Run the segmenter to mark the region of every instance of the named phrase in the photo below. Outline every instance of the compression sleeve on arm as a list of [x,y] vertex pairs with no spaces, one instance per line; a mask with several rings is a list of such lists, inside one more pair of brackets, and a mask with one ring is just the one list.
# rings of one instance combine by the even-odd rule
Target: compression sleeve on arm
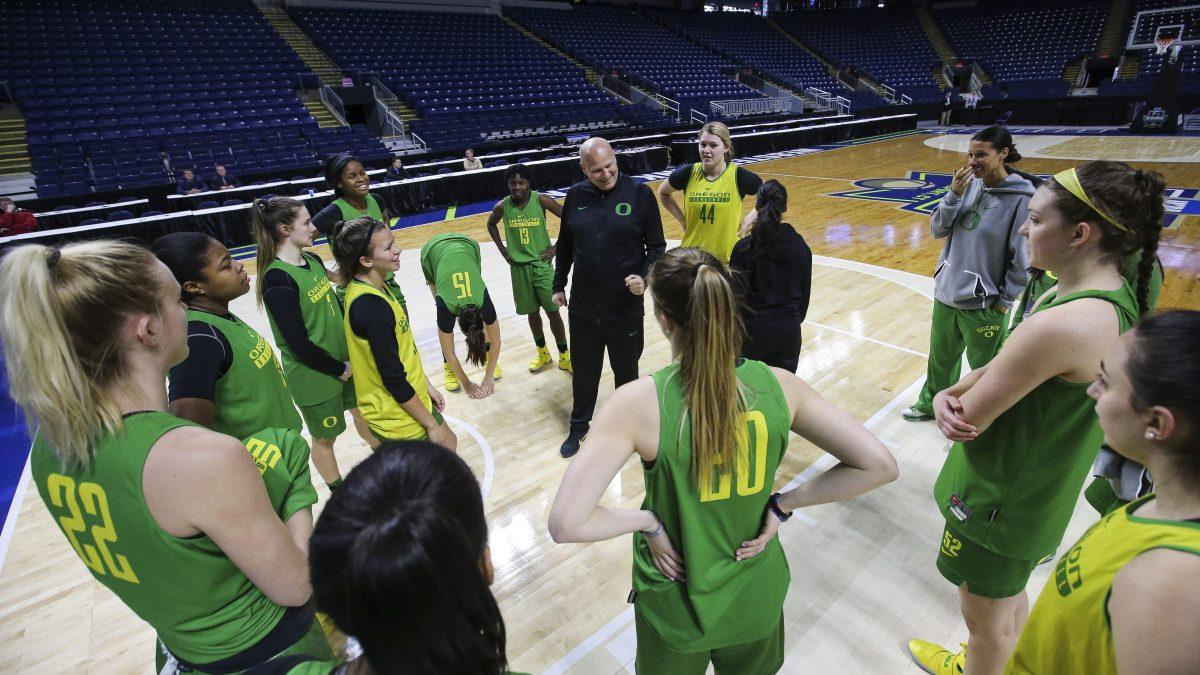
[[188,327],[188,357],[182,362],[169,370],[169,401],[190,398],[195,398],[214,402],[217,382],[228,370],[232,364],[232,350],[225,336],[213,326],[201,321],[190,321]]
[[263,301],[280,333],[281,337],[298,360],[307,367],[335,378],[341,377],[346,365],[329,355],[326,351],[312,341],[304,324],[300,301],[299,289],[292,277],[281,269],[271,269],[263,275]]
[[351,328],[355,335],[367,340],[384,386],[398,403],[402,403],[412,398],[416,391],[408,382],[405,369],[399,357],[399,349],[395,334],[395,314],[385,300],[376,296],[364,295],[356,300],[351,306],[349,319]]

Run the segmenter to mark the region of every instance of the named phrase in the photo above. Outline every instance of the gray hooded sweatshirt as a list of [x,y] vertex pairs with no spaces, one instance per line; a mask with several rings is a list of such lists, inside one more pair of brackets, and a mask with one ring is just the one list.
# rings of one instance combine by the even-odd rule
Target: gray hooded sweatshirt
[[948,189],[931,216],[931,228],[934,238],[947,238],[935,270],[935,299],[954,308],[972,310],[990,308],[997,299],[1006,307],[1010,307],[1026,286],[1028,279],[1028,258],[1027,243],[1019,230],[1027,215],[1028,202],[1035,189],[1029,181],[1015,173],[990,189],[980,178],[972,178],[961,198]]

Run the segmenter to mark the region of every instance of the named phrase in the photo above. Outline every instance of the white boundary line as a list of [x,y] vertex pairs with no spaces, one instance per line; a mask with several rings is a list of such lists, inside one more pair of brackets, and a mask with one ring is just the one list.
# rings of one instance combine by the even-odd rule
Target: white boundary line
[[30,462],[31,452],[27,457],[23,471],[13,495],[7,515],[3,524],[3,528],[0,532],[0,571],[2,571],[7,552],[14,534],[19,512],[22,506],[31,476]]
[[480,432],[472,425],[458,418],[443,413],[443,417],[447,422],[463,427],[469,435],[471,435],[480,446],[485,462],[485,469],[481,489],[482,497],[485,503],[491,488],[494,477],[494,456],[489,444]]
[[557,662],[542,672],[542,675],[561,675],[606,641],[615,635],[623,628],[634,621],[634,608],[630,605],[604,626],[578,645]]
[[806,320],[804,323],[845,335],[904,352],[924,358],[928,358],[927,354],[913,350],[897,345],[854,333],[818,322]]

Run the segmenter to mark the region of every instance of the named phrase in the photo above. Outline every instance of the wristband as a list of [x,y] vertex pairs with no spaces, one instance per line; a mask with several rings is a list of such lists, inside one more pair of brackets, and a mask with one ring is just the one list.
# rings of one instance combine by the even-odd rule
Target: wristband
[[660,535],[665,530],[665,526],[661,519],[652,511],[649,511],[658,523],[657,528],[652,531],[641,531],[643,535],[648,538]]
[[780,493],[773,493],[768,501],[768,507],[771,511],[781,522],[785,522],[791,518],[792,514],[783,511],[779,504]]

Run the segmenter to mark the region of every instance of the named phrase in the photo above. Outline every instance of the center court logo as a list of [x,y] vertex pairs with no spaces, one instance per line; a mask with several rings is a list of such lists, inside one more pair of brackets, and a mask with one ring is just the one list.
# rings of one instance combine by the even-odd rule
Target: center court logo
[[[927,215],[931,213],[949,189],[953,174],[921,171],[908,171],[905,177],[883,178],[871,178],[855,181],[856,189],[829,193],[833,197],[895,203],[903,210]],[[1163,226],[1167,228],[1178,228],[1184,216],[1200,215],[1200,188],[1166,188],[1164,202],[1165,210]],[[1044,179],[1052,177],[1048,174],[1038,176]]]

